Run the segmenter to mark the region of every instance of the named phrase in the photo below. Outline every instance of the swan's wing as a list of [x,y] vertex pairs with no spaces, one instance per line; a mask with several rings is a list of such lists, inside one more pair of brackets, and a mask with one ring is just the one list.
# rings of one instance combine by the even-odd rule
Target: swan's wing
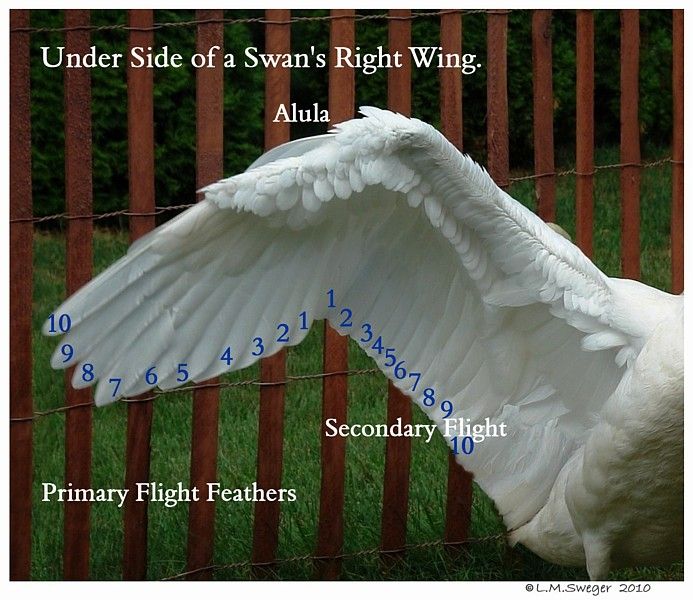
[[482,169],[454,149],[436,130],[420,121],[374,109],[364,109],[367,118],[343,123],[333,134],[276,151],[277,161],[260,160],[254,169],[204,188],[207,199],[135,243],[124,257],[65,302],[44,329],[46,333],[64,313],[72,323],[62,343],[69,344],[75,354],[67,362],[60,346],[53,357],[53,367],[77,366],[72,384],[80,388],[97,381],[96,404],[140,393],[156,385],[164,389],[243,367],[303,339],[312,320],[327,318],[342,333],[356,338],[386,374],[445,431],[444,415],[503,427],[506,437],[488,438],[460,459],[499,506],[509,528],[525,523],[544,504],[558,471],[584,439],[600,409],[621,378],[626,362],[638,352],[647,324],[629,309],[627,285],[606,277],[576,248],[497,187]]

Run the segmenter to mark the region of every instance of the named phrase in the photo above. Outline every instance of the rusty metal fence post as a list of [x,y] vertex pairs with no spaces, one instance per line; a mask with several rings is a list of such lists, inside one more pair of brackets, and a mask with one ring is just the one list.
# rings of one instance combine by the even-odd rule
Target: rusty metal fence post
[[[207,54],[214,46],[218,47],[214,66],[196,69],[196,127],[197,189],[221,178],[223,174],[224,70],[220,58],[223,53],[224,41],[223,10],[197,10],[196,15],[197,20],[203,22],[197,25],[197,53]],[[217,478],[218,434],[219,428],[219,387],[205,387],[193,391],[193,405],[190,486],[204,489]],[[201,499],[190,503],[188,529],[187,570],[195,570],[213,563],[215,503]],[[188,579],[209,579],[212,571],[206,570],[191,575]],[[219,380],[215,379],[208,383],[215,383]]]
[[621,253],[622,275],[627,278],[640,279],[640,164],[641,160],[640,147],[640,133],[638,117],[639,95],[639,50],[640,42],[638,10],[621,10],[621,45],[620,66],[621,98],[620,103],[621,121],[621,168],[621,198],[622,226]]
[[[285,384],[260,387],[257,465],[257,484],[264,489],[276,489],[281,487],[283,464],[283,445]],[[290,140],[290,124],[284,121],[274,122],[273,117],[281,104],[288,105],[290,98],[291,70],[286,67],[268,67],[265,77],[265,114],[264,118],[265,138],[265,151]],[[275,560],[279,538],[280,508],[281,504],[277,501],[256,503],[254,516],[252,562],[263,564],[271,563]],[[266,20],[273,22],[266,25],[266,52],[271,53],[289,53],[291,45],[290,11],[285,9],[266,10]],[[261,381],[267,383],[280,382],[286,380],[286,350],[282,349],[278,354],[261,360]],[[255,573],[260,576],[265,575],[261,569],[256,569]]]
[[534,10],[532,16],[532,60],[533,82],[534,132],[534,160],[535,174],[539,176],[536,180],[535,186],[537,201],[537,212],[542,219],[552,222],[556,219],[554,157],[553,108],[552,43],[551,29],[552,17],[552,10]]
[[[151,434],[153,415],[153,401],[131,402],[127,407],[127,414],[125,486],[129,491],[124,507],[123,578],[127,580],[146,580],[148,540],[148,502],[138,502],[134,499],[137,482],[150,481]],[[152,69],[139,69],[128,66],[127,74],[128,94],[128,156],[129,208],[134,213],[153,213],[155,206],[154,155],[153,78]],[[153,10],[133,10],[128,12],[128,24],[134,28],[129,34],[129,48],[154,46],[153,23]],[[130,242],[134,242],[155,227],[155,216],[141,214],[129,217]]]
[[576,184],[576,243],[588,257],[592,255],[594,154],[594,21],[593,12],[589,10],[578,10],[576,22]]
[[507,39],[508,17],[507,11],[490,11],[487,16],[487,54],[488,58],[487,91],[487,125],[488,169],[491,176],[500,187],[507,187],[509,183],[509,143],[508,114],[507,67]]
[[[30,37],[28,31],[10,34],[10,190],[10,225],[9,229],[10,273],[10,366],[10,432],[9,436],[10,474],[9,506],[10,512],[10,528],[9,576],[11,580],[28,580],[31,574],[31,543],[33,460],[32,454],[33,434],[32,354],[33,232],[32,182],[31,176]],[[12,29],[30,27],[30,11],[12,9],[10,13],[10,25]]]
[[[451,450],[448,455],[448,466],[444,537],[445,543],[457,545],[462,544],[469,536],[473,496],[472,475],[457,462]],[[461,151],[463,147],[463,80],[461,69],[440,69],[440,115],[443,135]],[[440,18],[440,44],[443,53],[462,54],[462,17],[460,13],[444,12]]]
[[[346,439],[340,436],[329,438],[325,436],[325,421],[333,417],[336,426],[347,422],[347,375],[339,374],[323,378],[323,399],[321,439],[321,465],[322,469],[318,526],[317,555],[321,557],[336,557],[342,552],[344,525],[344,499]],[[355,81],[353,68],[336,69],[334,52],[330,51],[328,106],[331,125],[353,117],[355,100]],[[340,336],[325,320],[323,368],[323,373],[344,372],[348,367],[348,338]],[[330,12],[334,18],[330,23],[330,48],[341,46],[353,49],[355,45],[355,34],[354,11],[349,9],[335,9]],[[317,562],[317,576],[321,579],[337,579],[341,571],[341,561],[337,558],[324,558]]]
[[[406,541],[409,493],[409,480],[411,457],[411,439],[406,437],[388,437],[386,441],[386,449],[381,518],[381,547],[384,552],[383,558],[391,558],[393,553],[403,551]],[[402,59],[401,68],[388,70],[387,94],[389,109],[407,116],[411,115],[411,56],[407,48],[411,45],[411,10],[389,10],[389,16],[397,19],[388,21],[389,53],[400,52]],[[387,415],[386,419],[389,427],[400,418],[403,425],[411,423],[412,415],[412,404],[409,398],[388,381]]]
[[[83,217],[67,221],[66,290],[68,297],[90,280],[92,273],[92,248],[93,226],[91,218],[92,206],[91,75],[89,69],[66,69],[64,76],[65,118],[65,184],[67,213],[72,217]],[[65,482],[77,488],[89,488],[91,482],[92,426],[91,388],[74,389],[69,381],[79,365],[65,372],[65,399],[67,406],[79,405],[75,409],[67,411],[65,426]],[[66,502],[64,514],[64,531],[63,564],[65,579],[89,579],[90,527],[90,504],[83,502]],[[67,10],[65,14],[65,28],[76,28],[66,32],[65,38],[66,52],[84,54],[89,51],[91,35],[88,30],[77,28],[89,26],[90,20],[89,10]]]

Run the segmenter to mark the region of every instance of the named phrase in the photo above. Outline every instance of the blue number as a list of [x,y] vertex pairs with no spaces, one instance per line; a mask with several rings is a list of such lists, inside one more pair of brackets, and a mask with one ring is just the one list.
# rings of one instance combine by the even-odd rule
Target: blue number
[[82,379],[86,382],[90,382],[94,380],[94,368],[93,364],[89,363],[85,363],[82,368]]
[[385,367],[389,367],[394,366],[397,360],[395,354],[394,355],[395,349],[393,348],[387,348],[385,352],[385,356],[387,360],[384,365]]
[[109,383],[115,383],[115,387],[112,393],[112,398],[115,398],[118,392],[120,385],[122,381],[122,378],[109,378]]
[[282,342],[284,343],[289,342],[288,331],[289,333],[289,326],[285,323],[280,323],[277,327],[277,332],[281,329],[285,330],[279,336],[276,341],[278,342]]
[[409,375],[410,378],[415,378],[415,380],[414,384],[411,389],[411,391],[415,391],[421,377],[421,373],[417,372],[410,372]]
[[301,320],[300,330],[308,330],[307,318],[307,314],[306,311],[300,312],[300,316]]
[[461,452],[466,455],[470,455],[474,449],[474,443],[473,439],[469,436],[465,436],[462,440],[461,444],[458,443],[459,438],[457,437],[453,438],[453,454],[457,455]]
[[264,351],[264,347],[263,342],[261,337],[256,337],[252,340],[256,345],[256,350],[258,351],[254,351],[253,350],[252,355],[256,356],[260,356]]
[[222,360],[226,362],[227,366],[230,366],[231,362],[233,359],[231,355],[231,350],[230,346],[225,349],[225,350],[223,354],[221,355],[220,360]]
[[63,363],[65,363],[69,361],[72,357],[74,355],[74,351],[73,347],[69,344],[64,344],[61,348],[61,352],[65,358],[64,357]]
[[368,343],[373,337],[372,326],[368,323],[364,323],[361,328],[368,337],[366,339],[362,338],[360,338],[360,342],[364,343]]
[[451,415],[453,411],[453,406],[451,402],[452,401],[446,400],[441,403],[441,410],[445,413],[444,418],[449,418]]
[[346,315],[341,323],[340,322],[340,327],[352,327],[353,325],[352,320],[351,322],[352,312],[349,308],[344,308],[339,312],[342,316]]
[[[70,330],[71,326],[71,317],[67,314],[61,314],[58,318],[57,322],[58,328],[62,333],[66,333]],[[51,333],[56,333],[56,321],[55,314],[51,314],[49,317],[49,324],[50,322],[49,331]]]
[[403,379],[405,378],[407,374],[406,370],[403,365],[404,365],[405,361],[399,361],[395,366],[394,371],[394,375],[396,379]]
[[[462,450],[463,454],[469,455],[473,452],[475,444],[471,436],[467,436],[462,439]],[[466,444],[464,443],[469,442]],[[466,448],[467,446],[468,450]]]
[[154,385],[158,382],[158,378],[154,370],[157,366],[152,366],[146,371],[145,375],[145,379],[146,383],[150,385]]
[[184,378],[177,377],[176,381],[180,383],[187,381],[189,377],[189,373],[186,368],[189,365],[186,363],[179,363],[178,365],[177,372],[179,375],[183,377]]
[[425,388],[423,402],[424,406],[430,407],[435,404],[435,397],[433,388]]
[[333,308],[335,307],[334,298],[334,290],[330,289],[327,293],[329,299],[328,308]]
[[379,336],[378,337],[372,346],[372,348],[376,350],[378,354],[382,354],[383,348],[382,338],[383,337]]

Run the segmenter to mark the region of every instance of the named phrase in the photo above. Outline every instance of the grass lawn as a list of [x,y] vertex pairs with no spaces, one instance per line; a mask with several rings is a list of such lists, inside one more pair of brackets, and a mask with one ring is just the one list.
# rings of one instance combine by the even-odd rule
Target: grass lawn
[[[453,557],[438,546],[412,550],[400,563],[387,568],[375,554],[344,560],[343,578],[364,580],[397,579],[509,580],[585,579],[585,570],[552,566],[522,548],[508,553],[502,539],[471,543],[466,551]],[[321,381],[292,382],[287,388],[283,487],[297,489],[298,501],[282,503],[279,557],[311,554],[315,550],[320,478]],[[64,415],[54,414],[36,420],[34,434],[33,579],[62,579],[62,504],[41,502],[41,482],[62,483],[64,474]],[[34,390],[36,411],[63,405],[64,374],[50,369],[49,360],[55,342],[40,336],[40,325],[64,297],[64,237],[56,233],[35,233],[33,322],[34,326]],[[347,438],[345,553],[377,547],[379,542],[385,439],[371,438]],[[255,480],[258,412],[258,391],[254,385],[221,390],[218,478],[224,488],[246,487]],[[429,444],[414,437],[407,542],[415,544],[442,539],[447,469],[447,449],[440,435]],[[189,479],[191,405],[189,392],[160,397],[155,403],[152,442],[151,480],[171,486]],[[642,171],[642,279],[664,290],[670,287],[669,217],[671,181],[669,165]],[[185,570],[187,531],[187,504],[165,509],[160,502],[149,507],[149,579],[159,579]],[[91,463],[93,487],[121,488],[124,480],[126,407],[121,403],[94,411],[94,448]],[[595,263],[609,275],[619,275],[619,172],[599,172],[595,186]],[[121,579],[122,540],[122,511],[113,503],[95,503],[92,508],[91,539],[91,575],[93,579]],[[253,503],[218,502],[216,506],[215,562],[221,564],[247,561],[251,554]],[[349,422],[384,422],[386,411],[386,379],[379,374],[352,376],[349,381]],[[305,342],[288,350],[288,373],[294,375],[321,372],[322,327],[314,327]],[[477,487],[474,498],[471,536],[478,538],[503,532],[502,523],[489,499]],[[97,230],[94,241],[95,271],[101,271],[127,250],[127,235],[120,232]],[[558,223],[574,234],[574,177],[562,177],[558,182]],[[683,579],[682,563],[663,569],[638,569],[614,573],[617,579]],[[314,573],[311,561],[293,561],[277,567],[279,579],[311,579]],[[511,195],[533,207],[535,190],[531,181],[513,185]],[[350,368],[372,368],[373,362],[351,341]],[[251,575],[248,567],[221,569],[214,574],[217,579],[248,579]],[[257,366],[224,377],[233,382],[257,377]],[[597,163],[619,162],[615,152],[598,153]],[[424,423],[424,415],[415,409],[414,422]]]

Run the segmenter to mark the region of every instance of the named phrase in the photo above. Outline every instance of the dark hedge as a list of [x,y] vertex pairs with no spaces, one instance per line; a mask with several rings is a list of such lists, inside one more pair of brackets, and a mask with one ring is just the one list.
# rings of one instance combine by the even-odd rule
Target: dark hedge
[[[195,186],[195,71],[188,66],[155,70],[156,204],[167,205],[192,202]],[[63,46],[63,34],[40,32],[32,35],[32,118],[34,203],[37,216],[64,211],[63,119],[63,69],[49,69],[42,65],[40,46]],[[125,68],[92,70],[94,205],[95,212],[116,210],[127,206],[127,93]],[[671,134],[671,11],[641,11],[640,118],[644,155],[650,147],[669,146]],[[228,175],[242,170],[261,153],[263,135],[264,70],[239,67],[227,70],[225,80],[225,170]],[[514,11],[509,15],[508,66],[511,165],[522,168],[532,167],[532,136],[531,11]],[[596,143],[599,147],[619,144],[619,12],[603,10],[595,13]],[[555,11],[553,22],[553,58],[556,149],[559,163],[572,163],[575,140],[575,11]],[[484,67],[463,80],[465,149],[481,162],[485,161],[486,66],[486,17],[473,13],[463,18],[463,51],[476,54]],[[293,69],[292,74],[292,100],[304,109],[316,102],[327,107],[327,69]],[[438,125],[438,71],[433,68],[413,71],[413,114]],[[309,21],[292,25],[292,52],[307,52],[312,44],[321,52],[327,51],[330,30],[327,21]],[[240,55],[247,46],[264,47],[263,26],[258,24],[230,24],[225,27],[225,51]],[[385,106],[387,70],[382,70],[372,75],[357,74],[357,103]],[[195,27],[166,27],[155,31],[155,46],[167,46],[186,57],[194,52]],[[357,43],[365,53],[387,43],[387,24],[380,19],[357,23]],[[93,31],[92,42],[102,52],[127,52],[127,33],[122,30]],[[413,45],[438,45],[438,19],[426,16],[413,22]],[[62,11],[32,11],[33,27],[61,27],[63,22]],[[92,11],[94,25],[125,23],[125,11]],[[156,22],[175,22],[195,19],[194,11],[155,11]],[[324,124],[299,124],[292,126],[292,138],[324,131]],[[226,18],[263,16],[260,11],[225,11]],[[325,15],[325,11],[300,11],[300,15]]]

